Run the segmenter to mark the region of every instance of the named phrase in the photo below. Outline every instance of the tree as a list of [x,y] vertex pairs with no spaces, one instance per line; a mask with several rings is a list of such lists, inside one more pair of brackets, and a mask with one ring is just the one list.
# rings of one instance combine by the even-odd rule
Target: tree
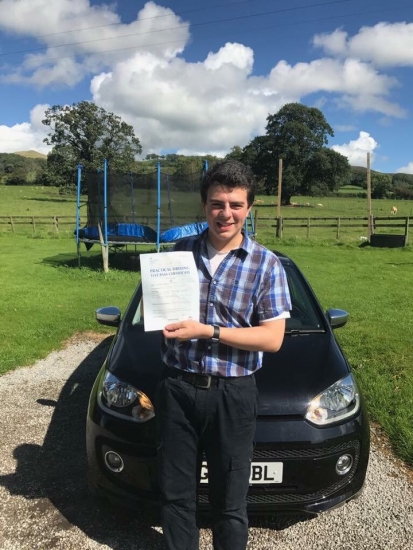
[[[262,187],[267,194],[271,194],[273,190],[274,178],[271,177],[271,168],[273,161],[270,136],[257,136],[245,147],[244,147],[242,156],[240,160],[251,167],[257,180],[258,187]],[[276,166],[272,167],[276,170]]]
[[302,194],[317,196],[321,196],[336,190],[341,186],[349,184],[351,177],[351,168],[346,157],[331,149],[323,147],[312,155],[307,162],[301,190]]
[[[120,117],[107,111],[91,102],[82,101],[70,106],[64,106],[56,105],[46,110],[43,123],[52,129],[43,142],[53,146],[52,155],[50,164],[48,159],[48,171],[55,175],[58,181],[70,183],[76,171],[76,167],[79,162],[89,171],[95,171],[103,168],[104,159],[107,159],[110,171],[129,172],[134,164],[135,155],[140,154],[142,150],[139,139],[135,137],[133,127],[122,121]],[[63,162],[63,166],[56,161],[60,158]],[[71,171],[69,176],[68,169],[68,163]]]
[[372,190],[371,194],[372,198],[378,199],[389,197],[392,189],[392,176],[389,174],[385,174],[374,172],[371,175],[371,186]]
[[279,158],[283,159],[282,204],[288,204],[293,195],[314,192],[313,188],[316,184],[322,188],[335,188],[339,181],[348,181],[349,167],[346,157],[327,149],[328,137],[334,135],[333,130],[320,110],[297,103],[285,104],[277,113],[267,117],[266,135],[256,137],[244,148],[243,152],[258,179],[263,182],[268,193],[274,193],[278,185],[278,170]]
[[231,148],[230,153],[228,153],[225,157],[226,160],[237,160],[242,162],[243,153],[243,149],[238,145],[235,145],[235,146]]

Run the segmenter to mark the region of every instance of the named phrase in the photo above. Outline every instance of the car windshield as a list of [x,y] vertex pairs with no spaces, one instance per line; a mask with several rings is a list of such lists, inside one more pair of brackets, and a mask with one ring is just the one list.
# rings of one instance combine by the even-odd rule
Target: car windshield
[[292,304],[292,309],[290,312],[291,317],[286,322],[286,331],[288,332],[297,330],[302,331],[324,331],[324,326],[318,310],[315,305],[314,300],[307,286],[299,275],[297,269],[292,265],[286,264],[284,268],[286,272],[288,281]]
[[[286,264],[284,268],[286,272],[288,281],[292,304],[292,309],[290,313],[291,317],[286,322],[286,332],[297,331],[324,331],[324,325],[307,286],[303,280],[299,275],[297,269],[292,265]],[[140,299],[136,308],[133,312],[132,325],[138,325],[143,324],[143,318],[142,303]]]

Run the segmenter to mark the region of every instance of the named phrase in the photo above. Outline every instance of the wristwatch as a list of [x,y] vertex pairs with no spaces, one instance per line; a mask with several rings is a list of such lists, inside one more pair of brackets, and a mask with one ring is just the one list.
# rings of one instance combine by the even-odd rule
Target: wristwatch
[[213,325],[213,328],[214,330],[212,338],[211,338],[213,342],[219,342],[220,334],[220,327],[216,325]]

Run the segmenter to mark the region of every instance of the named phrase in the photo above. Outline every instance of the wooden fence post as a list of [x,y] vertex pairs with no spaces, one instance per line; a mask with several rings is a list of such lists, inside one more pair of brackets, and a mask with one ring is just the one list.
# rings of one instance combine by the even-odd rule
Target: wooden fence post
[[101,247],[102,258],[103,264],[103,269],[106,274],[109,270],[109,263],[108,259],[109,255],[108,245],[106,244],[105,244],[101,227],[101,223],[98,223],[98,229]]
[[310,218],[307,218],[307,238],[311,237],[310,236]]
[[59,230],[58,225],[58,219],[55,215],[54,217],[54,225],[56,233],[58,233]]
[[13,220],[13,218],[14,217],[10,216],[10,222],[13,234],[15,232]]
[[337,240],[339,239],[340,235],[340,217],[338,217],[337,220],[337,231],[336,236]]
[[276,237],[281,238],[282,238],[283,221],[281,216],[279,217],[277,217],[276,232]]
[[35,232],[35,218],[33,215],[32,219],[33,233]]

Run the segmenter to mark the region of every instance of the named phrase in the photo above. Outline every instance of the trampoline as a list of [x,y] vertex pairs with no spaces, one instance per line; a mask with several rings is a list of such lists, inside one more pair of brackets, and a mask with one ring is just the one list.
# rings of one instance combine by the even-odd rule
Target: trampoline
[[[108,256],[110,251],[126,249],[130,245],[136,247],[143,244],[152,244],[158,252],[164,247],[168,247],[180,239],[203,232],[207,226],[200,198],[200,186],[204,172],[209,168],[205,160],[201,171],[179,176],[162,171],[159,161],[156,170],[146,173],[133,173],[123,174],[111,173],[105,160],[103,169],[95,173],[87,173],[82,170],[82,166],[78,165],[77,204],[76,227],[75,231],[79,266],[81,261],[81,247],[83,243],[88,251],[96,244],[106,248]],[[81,210],[87,207],[87,223],[81,228]],[[249,233],[254,234],[252,218],[251,216]],[[82,190],[88,199],[82,201]]]

